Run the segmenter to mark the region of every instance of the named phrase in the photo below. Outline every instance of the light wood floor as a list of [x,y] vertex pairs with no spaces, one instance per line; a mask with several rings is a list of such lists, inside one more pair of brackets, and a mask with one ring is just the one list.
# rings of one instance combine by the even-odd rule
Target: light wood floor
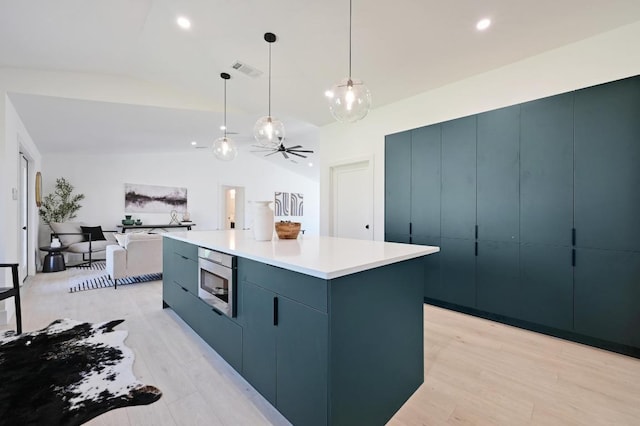
[[[519,329],[430,306],[425,306],[425,382],[389,423],[390,426],[426,425],[640,425],[640,360]],[[161,282],[155,282],[68,294],[69,279],[83,273],[76,268],[63,272],[37,275],[27,281],[22,290],[25,332],[47,326],[53,320],[64,317],[93,322],[124,318],[125,322],[117,328],[130,331],[126,343],[135,353],[134,373],[143,383],[155,385],[163,391],[163,397],[152,405],[114,410],[95,419],[89,425],[286,425],[287,421],[276,411],[169,309],[161,310]],[[0,330],[14,327],[0,325]]]

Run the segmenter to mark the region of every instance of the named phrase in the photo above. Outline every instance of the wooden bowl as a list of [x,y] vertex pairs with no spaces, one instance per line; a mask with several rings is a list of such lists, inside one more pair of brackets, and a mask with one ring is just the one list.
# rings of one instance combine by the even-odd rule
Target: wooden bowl
[[296,239],[299,235],[301,224],[300,222],[275,222],[275,229],[279,239]]

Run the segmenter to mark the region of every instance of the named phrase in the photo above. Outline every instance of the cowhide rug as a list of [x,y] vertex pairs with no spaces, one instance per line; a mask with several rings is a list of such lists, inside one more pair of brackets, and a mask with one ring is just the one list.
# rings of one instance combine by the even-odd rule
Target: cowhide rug
[[15,336],[13,332],[0,333],[0,424],[15,425],[30,424],[45,425],[79,425],[112,409],[128,406],[149,404],[161,398],[161,391],[153,386],[147,386],[137,381],[132,370],[134,354],[124,343],[128,331],[112,329],[125,320],[93,324],[67,319],[60,319],[41,330]]

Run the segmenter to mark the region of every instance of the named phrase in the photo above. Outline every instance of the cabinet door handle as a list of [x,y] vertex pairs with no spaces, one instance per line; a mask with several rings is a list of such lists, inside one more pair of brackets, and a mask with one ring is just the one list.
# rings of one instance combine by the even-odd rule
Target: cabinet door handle
[[181,286],[180,288],[184,291],[187,292],[189,291],[185,288]]
[[189,258],[185,256],[181,255],[179,256],[186,260],[189,260]]
[[475,225],[475,239],[478,239],[478,225]]
[[412,234],[412,222],[410,222],[409,225],[409,234]]
[[273,325],[276,326],[278,325],[278,299],[279,298],[275,297],[273,299]]

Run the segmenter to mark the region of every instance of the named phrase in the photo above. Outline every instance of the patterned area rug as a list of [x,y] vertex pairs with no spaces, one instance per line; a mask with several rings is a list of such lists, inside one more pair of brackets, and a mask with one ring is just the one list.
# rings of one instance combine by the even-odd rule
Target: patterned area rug
[[84,264],[76,266],[70,266],[73,268],[83,270],[105,270],[106,268],[106,261],[94,261],[90,264],[92,265],[86,264]]
[[[70,293],[94,289],[110,287],[114,287],[115,283],[104,271],[106,268],[106,264],[103,260],[98,262],[93,262],[90,268],[88,265],[81,268],[91,271],[91,272],[72,279],[72,284],[69,290]],[[155,273],[132,277],[126,277],[118,280],[118,286],[154,281],[162,279],[162,273]]]
[[113,330],[122,320],[93,324],[67,319],[55,320],[44,329],[16,336],[13,331],[0,333],[0,424],[15,425],[31,424],[44,425],[79,425],[112,409],[136,405],[146,405],[156,401],[163,395],[159,389],[139,382],[133,374],[134,353],[123,343],[129,332],[122,330]]

